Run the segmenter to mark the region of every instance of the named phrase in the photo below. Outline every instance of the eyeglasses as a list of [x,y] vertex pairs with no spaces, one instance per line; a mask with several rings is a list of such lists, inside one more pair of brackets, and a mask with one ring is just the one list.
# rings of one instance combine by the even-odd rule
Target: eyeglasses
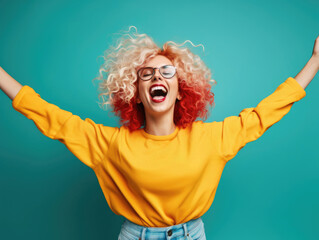
[[158,68],[146,67],[139,69],[137,73],[140,79],[144,81],[148,81],[149,80],[153,77],[155,73],[155,69],[159,69],[159,71],[163,78],[169,79],[175,76],[176,72],[176,67],[171,65],[165,65]]

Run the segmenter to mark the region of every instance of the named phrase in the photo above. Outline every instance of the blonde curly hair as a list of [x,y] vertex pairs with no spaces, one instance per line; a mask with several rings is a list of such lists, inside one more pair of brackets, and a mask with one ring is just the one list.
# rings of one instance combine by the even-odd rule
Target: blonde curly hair
[[[131,130],[139,129],[145,122],[145,114],[143,106],[136,103],[137,91],[137,83],[138,79],[137,72],[138,67],[157,55],[162,55],[170,59],[177,70],[179,89],[182,99],[176,102],[174,114],[174,120],[175,124],[183,127],[196,120],[197,117],[207,118],[207,108],[208,102],[211,106],[214,102],[214,94],[210,92],[212,86],[218,83],[211,78],[211,72],[198,55],[193,54],[189,49],[182,46],[188,42],[196,47],[202,44],[195,46],[191,41],[187,40],[183,43],[179,45],[172,41],[166,42],[160,49],[149,36],[145,34],[138,34],[136,27],[130,26],[128,31],[119,38],[115,46],[112,46],[104,52],[104,61],[99,70],[99,76],[94,79],[103,80],[99,85],[100,92],[99,97],[102,97],[102,107],[110,104],[113,108],[113,112],[121,118],[121,123],[126,126]],[[133,27],[136,32],[130,32]]]

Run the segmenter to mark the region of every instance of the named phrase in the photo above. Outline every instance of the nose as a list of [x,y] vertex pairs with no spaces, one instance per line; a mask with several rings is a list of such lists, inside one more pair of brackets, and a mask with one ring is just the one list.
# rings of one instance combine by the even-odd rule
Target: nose
[[155,69],[154,77],[153,80],[160,79],[158,80],[162,80],[161,77],[161,73],[160,75],[159,69]]

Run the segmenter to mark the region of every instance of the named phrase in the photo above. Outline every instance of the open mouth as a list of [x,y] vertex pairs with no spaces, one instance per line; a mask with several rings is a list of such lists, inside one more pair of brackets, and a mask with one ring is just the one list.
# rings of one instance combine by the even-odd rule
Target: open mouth
[[152,101],[156,102],[159,103],[157,102],[162,102],[166,99],[167,91],[165,87],[160,85],[155,85],[150,88],[150,94]]

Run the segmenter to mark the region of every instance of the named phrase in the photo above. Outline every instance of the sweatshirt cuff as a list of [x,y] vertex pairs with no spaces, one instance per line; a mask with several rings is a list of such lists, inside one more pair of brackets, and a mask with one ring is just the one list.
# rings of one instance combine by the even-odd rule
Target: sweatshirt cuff
[[12,103],[13,108],[16,110],[19,108],[19,104],[20,102],[26,94],[37,94],[39,97],[40,95],[35,92],[33,88],[29,87],[28,85],[24,85],[17,94],[13,100]]
[[298,100],[299,100],[305,97],[306,96],[306,92],[302,86],[297,82],[297,80],[292,77],[289,77],[285,82],[286,84],[296,92],[296,96]]

